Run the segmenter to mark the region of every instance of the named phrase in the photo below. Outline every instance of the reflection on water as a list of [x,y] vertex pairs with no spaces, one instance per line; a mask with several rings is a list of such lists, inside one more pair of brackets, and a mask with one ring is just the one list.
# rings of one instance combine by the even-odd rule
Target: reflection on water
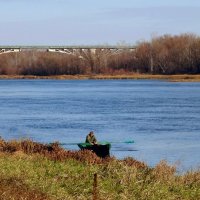
[[[31,138],[37,141],[46,142],[58,141],[65,142],[81,142],[85,140],[85,136],[90,130],[94,130],[98,139],[103,141],[122,142],[117,144],[112,143],[112,155],[121,158],[132,156],[140,160],[144,160],[151,165],[154,165],[162,159],[167,159],[171,164],[179,160],[181,164],[180,169],[184,170],[193,167],[200,166],[199,151],[200,153],[200,83],[174,83],[161,81],[141,80],[53,80],[0,80],[0,135],[4,138],[8,139],[15,138]],[[78,149],[77,145],[67,145],[66,148],[74,149]],[[135,144],[126,144],[122,141],[135,140]]]

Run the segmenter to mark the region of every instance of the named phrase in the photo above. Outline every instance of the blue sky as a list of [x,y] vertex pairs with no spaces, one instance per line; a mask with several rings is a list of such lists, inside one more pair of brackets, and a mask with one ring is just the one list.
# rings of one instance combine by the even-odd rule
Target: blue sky
[[67,45],[112,44],[116,44],[125,42],[129,44],[135,44],[139,41],[148,40],[155,36],[166,34],[171,34],[192,33],[200,35],[200,0],[170,0],[166,1],[158,0],[103,0],[99,1],[89,0],[35,0],[31,1],[25,0],[0,0],[0,45]]

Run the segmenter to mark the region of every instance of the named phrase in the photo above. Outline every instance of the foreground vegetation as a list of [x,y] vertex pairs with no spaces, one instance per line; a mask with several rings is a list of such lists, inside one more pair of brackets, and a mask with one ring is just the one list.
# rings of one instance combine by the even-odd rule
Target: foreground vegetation
[[[200,171],[188,172],[182,175],[177,175],[175,167],[169,166],[163,161],[153,168],[148,167],[145,163],[137,161],[132,158],[127,158],[123,160],[118,160],[114,158],[101,159],[90,151],[68,151],[61,148],[57,142],[50,145],[39,144],[29,140],[17,141],[5,141],[1,138],[0,143],[0,199],[4,200],[11,199],[53,199],[82,199],[114,199],[112,200],[120,199],[167,199],[194,200],[200,199]],[[97,174],[97,178],[94,183],[94,174]]]
[[[94,53],[89,49],[74,55],[36,51],[28,51],[16,53],[2,54],[0,56],[0,75],[29,75],[40,76],[63,75],[79,75],[102,74],[124,74],[129,73],[162,74],[168,75],[169,74],[200,74],[200,37],[192,34],[182,34],[173,36],[167,35],[152,38],[152,40],[140,42],[136,45],[138,47],[133,51],[120,51],[113,53],[107,49],[102,50],[100,49]],[[122,44],[118,47],[127,45]]]

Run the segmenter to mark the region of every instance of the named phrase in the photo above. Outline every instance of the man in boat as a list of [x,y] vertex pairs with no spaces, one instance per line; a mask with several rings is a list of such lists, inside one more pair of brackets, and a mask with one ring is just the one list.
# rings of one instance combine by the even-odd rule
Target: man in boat
[[95,136],[93,131],[90,131],[88,135],[86,137],[86,141],[84,142],[89,143],[92,145],[97,145],[97,140]]

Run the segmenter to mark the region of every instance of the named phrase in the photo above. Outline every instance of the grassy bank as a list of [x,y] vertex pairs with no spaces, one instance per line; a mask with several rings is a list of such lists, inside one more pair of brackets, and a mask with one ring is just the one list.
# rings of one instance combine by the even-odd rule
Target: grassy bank
[[[168,165],[163,161],[153,168],[148,167],[145,163],[140,162],[131,158],[127,158],[123,160],[118,160],[114,158],[101,159],[89,151],[68,151],[63,149],[56,143],[49,145],[40,144],[28,140],[24,141],[13,141],[7,142],[1,139],[0,144],[0,199],[42,199],[64,199],[68,200],[73,199],[105,199],[109,200],[138,199],[181,199],[194,200],[200,198],[200,171],[188,172],[182,175],[177,175],[174,167]],[[94,174],[97,174],[97,181],[94,185]]]
[[95,79],[99,80],[100,79],[136,79],[134,80],[141,79],[145,79],[164,80],[176,82],[200,82],[200,75],[192,75],[188,74],[180,75],[161,75],[143,74],[133,73],[129,73],[127,74],[101,74],[81,75],[67,75],[43,76],[23,75],[0,75],[0,79],[49,79],[68,80],[74,80]]

